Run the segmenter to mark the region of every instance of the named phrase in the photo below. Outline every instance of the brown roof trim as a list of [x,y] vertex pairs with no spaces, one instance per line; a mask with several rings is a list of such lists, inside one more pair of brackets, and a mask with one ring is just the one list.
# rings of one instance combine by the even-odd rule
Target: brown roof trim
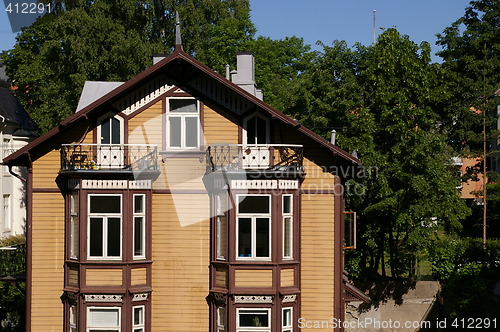
[[345,301],[347,302],[356,301],[356,300],[365,302],[366,303],[371,303],[371,299],[365,294],[363,292],[353,285],[346,282],[345,284],[344,282],[345,297]]
[[[3,162],[6,163],[15,160],[22,155],[25,154],[34,147],[47,140],[55,136],[65,129],[64,128],[81,119],[87,117],[91,111],[101,106],[110,100],[118,97],[141,82],[149,77],[149,75],[158,70],[175,57],[176,53],[175,52],[155,64],[121,85],[85,107],[62,121],[59,126],[53,128],[41,136],[32,141],[17,151],[5,158]],[[179,51],[183,53],[181,49]]]
[[292,119],[241,88],[210,68],[186,54],[180,47],[176,47],[173,53],[168,56],[121,85],[72,115],[64,120],[59,125],[4,159],[4,163],[12,162],[39,144],[58,134],[68,126],[82,118],[87,118],[90,113],[111,100],[118,98],[136,85],[149,78],[150,75],[160,70],[174,60],[181,60],[185,61],[214,79],[228,88],[241,95],[262,109],[266,111],[273,117],[296,128],[304,134],[327,148],[337,155],[353,163],[360,165],[361,163],[359,160],[322,137],[308,129],[300,125],[298,121]]

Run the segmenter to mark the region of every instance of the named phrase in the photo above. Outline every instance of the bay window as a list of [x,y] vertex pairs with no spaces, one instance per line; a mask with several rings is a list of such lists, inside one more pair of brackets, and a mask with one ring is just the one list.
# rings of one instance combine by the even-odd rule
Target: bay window
[[282,242],[283,240],[282,253],[283,259],[293,259],[293,195],[282,195],[282,229],[283,233]]
[[216,258],[219,260],[225,260],[227,251],[227,214],[228,206],[227,195],[223,194],[219,194],[215,196],[216,202],[215,212],[216,222]]
[[107,331],[105,332],[121,331],[121,309],[118,307],[87,307],[87,332],[100,332]]
[[237,308],[237,332],[271,332],[271,319],[270,313],[271,309],[265,308]]
[[70,254],[70,258],[74,259],[78,259],[79,245],[79,212],[78,214],[79,208],[79,197],[77,193],[73,193],[70,197]]
[[121,259],[122,255],[122,195],[101,195],[93,194],[89,195],[88,212],[88,259],[103,259],[114,260]]
[[284,332],[292,332],[293,330],[293,311],[292,307],[287,307],[282,309],[282,327],[281,331]]
[[246,260],[269,260],[271,257],[271,195],[237,195],[238,204],[237,209],[236,251],[237,259]]
[[145,196],[144,194],[133,195],[133,259],[145,259]]
[[225,332],[226,330],[225,325],[226,327],[226,308],[224,307],[217,307],[217,316],[216,321],[217,327],[216,331],[219,332]]
[[133,309],[133,332],[144,332],[145,330],[145,322],[144,324],[145,318],[145,307],[143,306],[134,306]]

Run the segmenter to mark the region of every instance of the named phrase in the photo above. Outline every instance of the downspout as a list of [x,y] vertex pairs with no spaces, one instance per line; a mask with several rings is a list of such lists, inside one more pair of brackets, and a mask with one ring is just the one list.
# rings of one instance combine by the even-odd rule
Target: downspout
[[21,175],[14,173],[14,171],[12,169],[13,166],[10,163],[8,166],[9,173],[20,180],[25,183],[27,183],[27,179],[23,178]]

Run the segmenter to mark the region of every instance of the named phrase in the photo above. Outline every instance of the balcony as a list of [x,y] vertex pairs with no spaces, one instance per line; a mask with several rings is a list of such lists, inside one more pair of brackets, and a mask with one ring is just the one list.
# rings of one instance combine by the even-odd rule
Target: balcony
[[158,154],[156,145],[122,144],[63,144],[61,148],[61,171],[74,171],[93,172],[97,171],[126,172],[135,172],[158,171]]
[[303,172],[303,147],[299,145],[267,144],[246,145],[236,144],[227,144],[225,145],[212,145],[208,147],[206,152],[207,172],[222,171],[247,171],[251,172],[256,171],[287,172]]

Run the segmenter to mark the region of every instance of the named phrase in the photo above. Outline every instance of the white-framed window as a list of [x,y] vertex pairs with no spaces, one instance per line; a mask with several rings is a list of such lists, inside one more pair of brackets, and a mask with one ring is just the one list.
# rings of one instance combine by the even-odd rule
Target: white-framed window
[[133,259],[145,259],[145,247],[146,239],[145,235],[146,231],[146,215],[145,211],[146,209],[146,205],[145,194],[134,194],[133,197]]
[[183,149],[194,149],[199,148],[200,135],[199,134],[200,129],[199,102],[193,98],[169,98],[167,104],[166,127],[167,132],[166,139],[166,147],[168,150]]
[[216,331],[219,332],[225,332],[226,330],[225,325],[226,327],[226,307],[219,306],[221,307],[217,307],[216,312],[217,318],[216,316],[217,323],[217,327]]
[[244,132],[243,139],[243,144],[268,144],[270,141],[270,127],[268,118],[258,113],[254,113],[243,120],[243,128]]
[[120,260],[122,256],[122,196],[118,194],[90,194],[88,197],[88,244],[88,259]]
[[11,195],[9,194],[4,194],[3,197],[3,209],[2,213],[3,223],[3,227],[4,231],[7,231],[12,229],[12,225],[11,206]]
[[124,119],[121,117],[112,113],[108,113],[98,119],[97,136],[98,137],[97,142],[100,144],[123,144],[124,130],[124,124],[123,126]]
[[216,258],[219,260],[226,260],[227,250],[227,215],[228,205],[227,194],[217,194],[215,197],[216,203],[215,201],[216,235]]
[[87,332],[108,332],[121,331],[121,307],[87,307]]
[[145,330],[145,306],[141,305],[142,306],[134,306],[132,310],[133,310],[133,327],[132,331],[135,332],[144,332]]
[[69,224],[70,230],[70,258],[78,259],[79,243],[79,197],[77,193],[70,194],[70,226]]
[[282,249],[282,255],[283,259],[293,259],[293,195],[286,194],[282,196],[282,229],[283,235],[282,240],[283,244]]
[[293,308],[291,307],[284,307],[286,308],[282,308],[282,327],[281,331],[284,332],[293,332]]
[[72,332],[77,332],[78,327],[77,322],[78,322],[77,313],[77,306],[73,305],[72,304],[69,308],[69,331]]
[[271,309],[265,308],[238,308],[237,311],[237,325],[236,323],[237,332],[271,332]]
[[271,195],[237,195],[237,203],[238,201],[237,212],[236,239],[236,255],[238,260],[271,260]]

